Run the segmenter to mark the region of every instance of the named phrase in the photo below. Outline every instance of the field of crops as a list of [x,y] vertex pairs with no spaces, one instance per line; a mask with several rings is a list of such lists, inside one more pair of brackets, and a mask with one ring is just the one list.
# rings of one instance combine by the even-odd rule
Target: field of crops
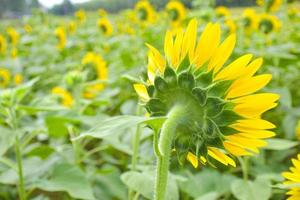
[[131,9],[123,10],[118,13],[110,13],[102,9],[97,12],[77,11],[71,16],[54,16],[38,10],[20,19],[0,20],[0,200],[65,200],[69,199],[106,200],[141,200],[145,199],[166,200],[300,200],[300,18],[299,3],[289,3],[279,0],[260,0],[257,7],[243,8],[210,7],[202,4],[193,4],[193,8],[187,8],[179,1],[171,1],[161,10],[145,0],[141,0]]

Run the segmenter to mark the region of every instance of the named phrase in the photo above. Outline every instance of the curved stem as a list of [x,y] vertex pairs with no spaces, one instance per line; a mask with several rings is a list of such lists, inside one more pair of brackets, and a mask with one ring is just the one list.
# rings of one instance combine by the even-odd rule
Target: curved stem
[[157,157],[157,167],[155,184],[155,188],[154,199],[157,200],[164,200],[167,186],[169,167],[170,161],[171,147],[173,139],[174,139],[178,124],[182,119],[186,112],[185,107],[181,105],[176,105],[178,106],[173,107],[171,111],[168,114],[168,118],[163,125],[161,130],[158,147],[161,155],[156,155]]

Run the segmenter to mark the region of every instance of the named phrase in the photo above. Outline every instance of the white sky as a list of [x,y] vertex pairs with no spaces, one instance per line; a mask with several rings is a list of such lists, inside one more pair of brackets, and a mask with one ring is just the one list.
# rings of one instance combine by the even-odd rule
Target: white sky
[[[49,8],[56,4],[61,4],[59,3],[63,2],[63,0],[37,0],[46,7]],[[88,1],[90,0],[71,0],[72,3],[79,3]]]

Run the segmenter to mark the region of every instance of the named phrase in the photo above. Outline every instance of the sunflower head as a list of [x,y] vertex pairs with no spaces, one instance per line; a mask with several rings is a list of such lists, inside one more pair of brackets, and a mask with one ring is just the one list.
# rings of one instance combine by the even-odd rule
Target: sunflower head
[[155,11],[154,9],[148,0],[139,0],[135,6],[135,8],[137,15],[138,19],[142,22],[144,22],[153,23],[155,20]]
[[16,46],[17,45],[20,38],[20,36],[18,32],[16,31],[17,30],[11,27],[10,26],[7,30],[7,33],[9,37],[10,41],[13,45],[14,46]]
[[4,88],[8,86],[10,82],[11,76],[10,72],[6,69],[4,68],[0,68],[0,88]]
[[69,108],[73,106],[74,101],[72,96],[68,91],[61,87],[53,87],[51,93],[53,94],[57,97],[60,103],[64,106]]
[[185,19],[186,15],[186,9],[183,3],[179,2],[181,1],[171,1],[166,5],[166,9],[170,18],[171,19],[173,23],[180,23]]
[[104,18],[102,18],[98,20],[97,23],[97,24],[99,28],[102,32],[104,35],[109,36],[112,34],[113,30],[113,28],[109,20],[110,19]]
[[265,13],[260,16],[260,17],[258,26],[259,30],[266,34],[268,34],[272,32],[277,31],[280,29],[281,25],[281,23],[277,17],[273,15],[270,15]]
[[291,188],[286,194],[289,196],[291,196],[287,199],[294,200],[300,199],[300,186],[299,188],[300,181],[299,176],[300,178],[300,153],[299,155],[298,153],[297,158],[292,159],[293,166],[291,168],[290,166],[290,171],[282,173],[282,176],[287,179],[284,183],[286,185],[298,185]]
[[74,33],[76,30],[76,25],[75,21],[70,21],[68,24],[68,30],[70,34]]
[[98,15],[101,17],[106,17],[107,15],[107,14],[106,10],[105,10],[101,8],[99,9],[98,10]]
[[27,33],[31,33],[32,32],[32,28],[30,24],[25,24],[24,27],[25,32]]
[[231,19],[226,19],[224,23],[225,23],[225,25],[227,28],[230,34],[231,33],[235,33],[237,29],[237,26],[235,21]]
[[248,31],[257,29],[258,21],[258,16],[255,11],[254,9],[248,8],[244,10],[242,16],[242,23],[246,30],[248,30]]
[[238,156],[251,155],[259,152],[258,148],[267,145],[263,139],[274,136],[273,132],[267,130],[275,127],[269,122],[261,119],[261,114],[277,105],[278,95],[269,93],[255,94],[258,90],[264,87],[271,79],[271,74],[259,75],[254,75],[263,63],[261,57],[250,62],[253,56],[249,54],[240,57],[224,67],[233,50],[236,40],[235,34],[230,35],[220,44],[221,25],[209,23],[197,41],[197,20],[191,20],[185,32],[181,30],[174,37],[170,31],[166,32],[164,48],[165,56],[161,55],[159,51],[149,45],[148,66],[148,80],[142,84],[135,84],[134,87],[150,116],[167,116],[174,109],[178,107],[184,108],[180,115],[180,122],[177,126],[175,138],[172,145],[176,150],[180,162],[186,158],[195,166],[198,166],[198,162],[210,162],[211,157],[226,165],[235,166],[235,162],[227,154]]
[[230,12],[227,7],[221,6],[220,6],[216,8],[215,11],[217,15],[217,17],[222,18],[224,18],[230,16]]
[[0,34],[0,54],[2,54],[6,52],[7,47],[6,40],[4,36]]
[[23,82],[23,78],[22,74],[19,73],[15,74],[14,79],[15,86],[16,84],[17,86],[21,84]]
[[[90,81],[94,81],[98,80],[99,81],[103,80],[103,81],[107,79],[108,75],[108,71],[106,62],[105,62],[101,56],[93,52],[90,52],[86,54],[82,60],[82,64],[85,69],[86,69],[87,73],[87,80]],[[84,96],[87,98],[94,98],[100,91],[104,89],[105,85],[104,83],[97,83],[90,85],[85,88]]]
[[289,18],[294,19],[299,15],[299,8],[295,7],[290,7],[288,10],[288,14]]
[[13,47],[11,51],[11,57],[14,59],[16,59],[18,55],[18,49],[15,47]]
[[279,9],[282,3],[282,0],[257,0],[257,4],[262,7],[265,7],[266,9],[266,11],[275,12]]
[[80,22],[78,23],[84,23],[86,20],[86,14],[84,10],[80,9],[81,10],[76,11],[74,15],[75,15],[76,19]]
[[66,41],[67,42],[65,29],[62,27],[57,27],[54,32],[55,35],[58,40],[57,48],[60,49],[64,49],[66,45]]

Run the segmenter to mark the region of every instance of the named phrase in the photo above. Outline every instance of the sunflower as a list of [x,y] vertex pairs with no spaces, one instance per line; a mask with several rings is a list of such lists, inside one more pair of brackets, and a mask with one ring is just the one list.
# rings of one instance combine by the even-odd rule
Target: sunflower
[[11,76],[9,71],[8,70],[4,68],[0,68],[0,88],[4,88],[8,86],[9,85]]
[[179,2],[181,1],[173,0],[175,1],[171,1],[166,5],[166,9],[170,18],[174,24],[179,24],[185,19],[186,15],[186,9],[183,3]]
[[68,24],[68,30],[70,34],[74,33],[76,30],[76,25],[75,21],[70,21]]
[[6,51],[7,46],[6,41],[4,36],[0,34],[0,54],[3,53],[7,52]]
[[266,13],[260,15],[259,20],[258,27],[263,33],[268,34],[272,32],[277,31],[280,29],[281,25],[281,23],[277,17],[273,15],[270,15]]
[[69,108],[73,105],[74,101],[72,96],[68,91],[61,87],[54,87],[51,92],[53,94],[57,96],[58,98],[59,96],[60,103],[66,107],[70,107]]
[[84,23],[86,20],[86,15],[84,10],[80,9],[81,10],[76,11],[74,15],[75,15],[76,19],[80,22],[78,23]]
[[217,17],[222,18],[223,18],[227,17],[231,15],[230,12],[227,7],[221,6],[220,6],[216,8],[215,11],[217,15]]
[[226,19],[225,22],[224,22],[229,31],[229,33],[235,33],[237,29],[237,26],[234,20],[230,19]]
[[54,32],[54,33],[58,40],[57,48],[62,50],[63,49],[65,48],[67,40],[66,38],[66,34],[64,28],[62,27],[57,27]]
[[300,186],[299,188],[300,182],[300,154],[298,154],[296,159],[292,159],[293,167],[290,167],[290,170],[291,171],[282,173],[282,176],[288,180],[283,183],[286,185],[298,184],[298,186],[295,186],[290,189],[286,194],[290,196],[287,200],[299,200],[300,198]]
[[100,17],[104,17],[108,15],[107,14],[106,10],[100,8],[99,10],[98,8],[98,14]]
[[300,120],[299,120],[297,125],[296,128],[296,136],[299,141],[300,139]]
[[139,20],[142,22],[153,23],[155,20],[155,11],[154,9],[148,0],[139,0],[135,6],[135,9]]
[[104,35],[109,36],[112,34],[113,30],[113,28],[109,20],[110,19],[104,18],[102,18],[98,20],[97,23],[98,27],[100,28]]
[[13,47],[11,51],[11,56],[13,59],[17,58],[18,54],[18,49],[15,47]]
[[10,41],[13,45],[14,46],[16,46],[19,40],[20,36],[18,32],[16,31],[17,30],[11,27],[10,26],[7,30],[7,33],[9,37]]
[[15,85],[20,85],[23,81],[23,76],[19,73],[17,73],[16,75],[15,73],[14,80]]
[[[100,80],[98,81],[105,80],[106,80],[108,76],[108,71],[106,62],[105,62],[101,56],[93,52],[90,52],[86,54],[82,60],[82,64],[86,69],[87,65],[92,67],[88,69],[88,72],[87,77],[88,81],[93,81]],[[100,91],[104,89],[105,85],[102,83],[95,83],[85,88],[84,97],[87,98],[94,98]]]
[[282,3],[282,0],[257,0],[257,4],[262,7],[265,7],[267,11],[276,12],[278,10]]
[[299,8],[295,7],[290,7],[288,10],[288,14],[289,18],[293,19],[297,17],[299,14]]
[[27,33],[31,33],[32,32],[32,28],[31,25],[27,24],[25,24],[24,27],[25,32]]
[[254,9],[248,8],[244,10],[242,16],[242,21],[244,28],[248,31],[254,30],[257,29],[258,23],[258,16],[255,11]]
[[[170,31],[166,33],[164,46],[165,58],[153,47],[148,45],[150,51],[148,57],[148,78],[147,83],[134,85],[135,90],[151,116],[178,116],[174,137],[168,139],[176,150],[179,161],[185,156],[196,168],[199,161],[203,163],[210,162],[210,157],[226,165],[237,166],[231,156],[239,156],[252,155],[259,152],[259,148],[268,145],[264,138],[269,138],[275,135],[270,129],[276,128],[273,124],[265,120],[261,119],[261,115],[266,111],[276,106],[279,95],[270,93],[255,93],[271,81],[271,74],[255,75],[256,71],[261,67],[263,60],[258,58],[251,61],[253,56],[249,54],[243,55],[224,67],[234,48],[236,41],[236,34],[231,34],[220,44],[220,38],[221,32],[219,24],[208,23],[196,45],[197,25],[197,20],[191,20],[185,32],[181,30],[174,38]],[[161,133],[160,142],[165,140],[164,135]]]

